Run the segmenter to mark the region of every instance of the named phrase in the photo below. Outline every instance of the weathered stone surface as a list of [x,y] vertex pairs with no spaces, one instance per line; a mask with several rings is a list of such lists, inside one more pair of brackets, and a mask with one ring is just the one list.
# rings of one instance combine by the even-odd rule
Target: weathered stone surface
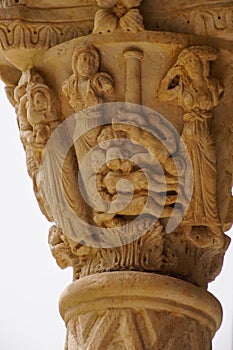
[[67,336],[66,349],[128,349],[171,349],[175,348],[184,349],[198,349],[202,350],[211,349],[211,339],[221,322],[221,307],[218,301],[209,293],[182,281],[169,277],[136,272],[117,272],[91,276],[80,280],[67,287],[60,298],[60,311],[67,325],[68,332]]
[[150,30],[166,31],[202,35],[206,36],[217,37],[229,40],[232,40],[232,34],[233,30],[232,21],[232,0],[226,0],[222,1],[216,0],[206,0],[202,1],[198,0],[189,0],[185,1],[181,0],[170,1],[148,0],[144,0],[141,7],[141,11],[143,15],[146,28]]
[[231,227],[233,219],[232,189],[233,169],[232,134],[233,127],[231,82],[233,78],[232,25],[232,4],[228,1],[219,2],[177,1],[119,0],[55,1],[7,0],[0,3],[0,77],[6,84],[6,94],[16,110],[20,136],[25,150],[28,172],[33,182],[33,188],[42,212],[54,224],[49,233],[49,244],[54,257],[61,268],[72,266],[74,282],[61,298],[61,313],[67,324],[67,350],[90,349],[211,349],[211,341],[221,322],[221,307],[204,289],[220,272],[229,238],[223,233]]

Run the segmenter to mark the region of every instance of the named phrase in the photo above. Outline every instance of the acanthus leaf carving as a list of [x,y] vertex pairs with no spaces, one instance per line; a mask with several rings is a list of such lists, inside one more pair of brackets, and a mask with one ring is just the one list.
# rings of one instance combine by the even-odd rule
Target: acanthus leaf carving
[[118,246],[110,248],[93,248],[74,241],[65,235],[62,230],[54,226],[50,229],[49,240],[50,246],[52,253],[58,264],[62,268],[70,266],[73,268],[74,280],[91,275],[111,271],[140,271],[163,274],[167,274],[174,277],[179,276],[195,285],[206,288],[207,284],[214,279],[219,274],[226,249],[227,250],[230,240],[226,235],[221,235],[207,227],[202,226],[177,228],[175,232],[168,234],[164,232],[163,226],[158,223],[152,223],[149,217],[138,225],[138,230],[142,230],[146,233],[141,237],[134,240],[133,242]]
[[91,23],[83,28],[79,27],[77,23],[55,23],[57,24],[49,23],[44,24],[38,23],[31,23],[23,22],[19,23],[9,22],[0,22],[0,44],[2,49],[5,50],[16,48],[20,49],[25,48],[29,49],[36,48],[47,49],[51,47],[59,44],[65,41],[70,40],[77,37],[85,35],[89,33],[91,27]]
[[[80,283],[90,281],[105,288],[103,281],[105,276],[124,274],[122,289],[127,289],[127,274],[134,274],[136,280],[140,282],[139,276],[147,275],[156,279],[156,274],[175,277],[173,286],[179,286],[179,278],[189,282],[203,289],[219,272],[229,240],[223,233],[218,211],[216,193],[216,159],[214,138],[211,132],[212,111],[219,103],[223,90],[222,84],[212,76],[210,62],[217,60],[217,51],[211,48],[198,46],[186,48],[186,37],[167,33],[137,33],[144,30],[143,19],[139,10],[140,0],[97,0],[100,10],[96,13],[93,33],[116,32],[109,35],[92,35],[72,41],[44,52],[43,50],[79,35],[90,33],[92,12],[79,32],[78,23],[37,24],[7,23],[7,31],[0,26],[0,39],[4,50],[14,57],[14,50],[19,48],[22,55],[26,51],[36,58],[37,50],[23,50],[37,48],[41,59],[36,59],[38,72],[34,69],[24,72],[17,87],[8,85],[8,94],[17,111],[21,139],[26,152],[28,171],[33,181],[34,190],[42,211],[48,219],[57,223],[49,231],[49,243],[52,254],[61,268],[73,267],[74,281],[69,291]],[[177,308],[177,301],[167,304],[157,295],[158,305],[171,306],[171,312],[153,310],[153,288],[146,309],[143,304],[143,288],[136,288],[137,303],[133,304],[135,294],[121,296],[119,311],[115,302],[114,307],[94,304],[94,298],[90,298],[91,312],[80,310],[76,299],[64,318],[68,329],[66,350],[75,350],[79,348],[102,349],[134,348],[138,349],[175,348],[211,349],[210,340],[218,325],[208,312],[197,311],[197,319],[190,304],[181,310]],[[155,98],[155,90],[162,70],[182,48],[177,60],[162,81],[159,92],[160,100],[178,102],[170,119],[152,112],[147,114],[143,109],[142,102],[163,109],[162,103]],[[190,184],[189,155],[194,169],[194,192],[188,211],[189,195],[186,191],[186,183]],[[214,25],[218,30],[225,29],[226,22],[216,23],[224,12],[214,13]],[[51,152],[46,153],[46,148],[59,128],[58,133]],[[118,102],[114,104],[113,114],[108,120],[108,113],[118,97],[128,108],[123,108]],[[176,221],[176,228],[169,233],[168,224],[171,218]],[[108,288],[110,292],[107,299],[117,301],[111,284]],[[4,6],[12,6],[16,11],[13,0],[4,1]],[[61,73],[54,70],[64,63],[68,64]],[[183,151],[180,140],[180,132],[188,152]],[[90,164],[85,158],[92,151]],[[48,74],[49,86],[42,76]],[[113,53],[112,60],[107,61],[109,52]],[[195,44],[196,38],[190,36],[189,41]],[[207,320],[204,328],[201,323],[206,316]],[[184,290],[176,295],[180,297],[185,295]],[[69,116],[70,109],[68,103],[75,113]],[[129,108],[130,103],[140,106]],[[229,211],[227,221],[232,219]],[[121,32],[123,39],[116,37]],[[119,67],[114,66],[119,58]],[[135,221],[133,228],[128,225]]]

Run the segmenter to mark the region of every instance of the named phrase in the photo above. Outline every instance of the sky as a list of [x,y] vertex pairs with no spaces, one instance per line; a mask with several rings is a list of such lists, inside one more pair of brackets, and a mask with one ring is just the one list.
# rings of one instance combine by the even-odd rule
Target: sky
[[[33,193],[31,181],[27,173],[25,161],[25,154],[19,136],[14,110],[6,98],[4,91],[4,86],[0,81],[0,110],[1,116],[0,139],[0,157],[1,161],[0,182],[1,242],[0,264],[1,276],[0,301],[0,350],[63,350],[65,339],[65,327],[58,310],[58,303],[59,297],[67,285],[71,283],[72,279],[71,269],[61,270],[57,265],[50,252],[47,240],[50,224],[41,213]],[[226,254],[222,273],[209,286],[209,291],[215,295],[222,303],[224,317],[221,329],[217,332],[213,344],[213,350],[233,350],[232,332],[233,328],[233,280],[232,276],[233,256],[233,243]],[[227,233],[233,235],[233,229]]]

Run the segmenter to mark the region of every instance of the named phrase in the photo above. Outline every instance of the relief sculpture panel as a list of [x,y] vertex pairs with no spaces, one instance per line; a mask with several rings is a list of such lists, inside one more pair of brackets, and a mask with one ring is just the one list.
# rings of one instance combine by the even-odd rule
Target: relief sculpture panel
[[186,145],[191,158],[194,174],[194,187],[192,200],[188,211],[184,219],[187,224],[210,226],[220,226],[216,200],[216,157],[214,140],[211,134],[209,126],[212,116],[211,110],[218,105],[221,96],[223,92],[223,88],[219,82],[210,75],[210,71],[209,62],[217,59],[217,52],[213,49],[205,47],[191,47],[181,52],[175,64],[169,71],[162,82],[159,93],[159,97],[164,101],[176,100],[179,106],[183,107],[184,113],[183,117],[184,125],[181,136]]
[[24,73],[19,81],[18,85],[14,90],[14,95],[15,105],[19,129],[20,131],[20,138],[23,144],[26,154],[27,169],[29,175],[33,181],[33,188],[40,207],[43,213],[50,221],[52,218],[45,208],[45,204],[38,189],[37,182],[37,176],[41,161],[44,148],[51,135],[60,123],[62,119],[59,102],[56,98],[53,92],[45,83],[41,75],[32,69]]
[[[219,218],[216,194],[216,183],[217,179],[215,144],[211,130],[212,110],[220,103],[224,88],[219,81],[211,75],[210,62],[217,60],[217,50],[204,46],[194,46],[185,49],[178,54],[177,61],[161,81],[158,96],[161,102],[172,101],[183,109],[183,126],[180,135],[167,120],[155,112],[140,108],[131,102],[140,100],[141,79],[140,68],[143,63],[143,51],[135,49],[130,51],[131,62],[124,52],[127,61],[125,68],[125,104],[115,103],[117,87],[111,72],[107,72],[101,62],[102,53],[91,44],[73,50],[72,61],[72,75],[62,84],[62,91],[74,111],[73,126],[70,131],[74,146],[81,182],[81,193],[89,208],[88,235],[83,235],[84,239],[77,239],[63,227],[70,251],[77,258],[73,264],[75,279],[94,273],[115,270],[131,269],[167,273],[171,275],[181,274],[194,284],[204,286],[219,273],[217,261],[221,261],[229,242],[225,235]],[[131,91],[129,104],[127,90],[128,82],[134,72],[135,90]],[[203,273],[195,272],[194,252],[200,256],[200,268]],[[92,248],[85,245],[87,236],[95,243]],[[169,221],[173,226],[172,234],[166,231]],[[131,230],[129,225],[139,216],[137,224]],[[74,187],[67,186],[68,198]],[[203,172],[208,177],[209,181],[204,181]],[[209,252],[202,256],[203,248]],[[180,265],[180,261],[186,261],[186,265]],[[144,234],[142,240],[140,232]]]
[[[227,0],[220,6],[218,1],[212,1],[210,6],[194,2],[186,8],[183,1],[166,2],[143,0],[116,0],[58,1],[6,0],[1,2],[0,12],[9,14],[0,24],[0,72],[7,84],[6,91],[16,111],[20,137],[26,154],[27,169],[42,213],[53,223],[48,236],[49,247],[60,268],[73,268],[73,282],[61,298],[61,313],[67,325],[66,350],[89,349],[169,349],[175,347],[182,349],[211,349],[211,340],[220,323],[221,311],[218,303],[206,291],[209,282],[215,279],[222,267],[224,255],[230,240],[223,232],[231,227],[233,214],[231,187],[233,183],[232,134],[233,127],[231,83],[233,76],[233,51],[230,43],[181,33],[190,32],[227,38],[232,29],[232,9]],[[169,32],[176,25],[180,33]],[[53,15],[48,22],[48,7]],[[158,32],[164,25],[167,32]]]

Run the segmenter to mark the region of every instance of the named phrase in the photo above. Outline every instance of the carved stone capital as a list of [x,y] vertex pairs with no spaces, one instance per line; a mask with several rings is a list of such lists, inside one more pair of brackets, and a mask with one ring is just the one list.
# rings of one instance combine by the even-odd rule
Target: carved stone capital
[[228,1],[201,2],[177,0],[172,2],[129,0],[49,0],[5,0],[0,3],[0,76],[6,83],[6,92],[16,111],[20,138],[25,149],[28,172],[42,213],[54,224],[49,233],[49,243],[52,254],[61,268],[72,267],[74,282],[63,294],[60,305],[61,313],[67,325],[67,339],[66,350],[91,349],[193,349],[211,350],[211,341],[221,322],[221,309],[219,304],[205,289],[221,270],[224,254],[229,244],[229,238],[223,233],[231,227],[233,219],[232,189],[233,179],[233,160],[232,143],[233,121],[232,107],[233,51],[231,42],[220,38],[228,39],[232,34],[232,4]]

